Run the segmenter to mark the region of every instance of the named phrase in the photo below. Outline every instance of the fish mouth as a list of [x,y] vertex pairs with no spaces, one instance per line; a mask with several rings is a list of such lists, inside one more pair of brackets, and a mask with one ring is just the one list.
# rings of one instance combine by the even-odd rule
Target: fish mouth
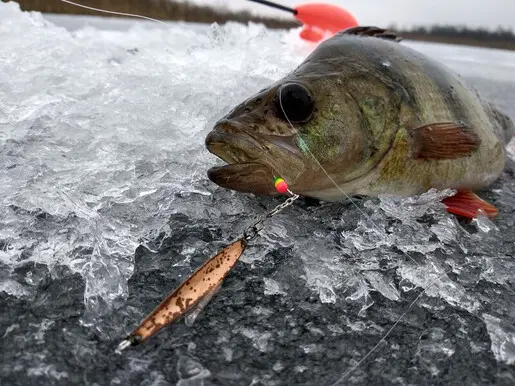
[[263,150],[257,141],[245,134],[228,134],[215,129],[207,135],[205,143],[208,151],[215,155],[228,164],[210,168],[207,172],[208,177],[211,181],[220,186],[229,189],[245,193],[252,193],[264,195],[271,195],[276,194],[273,185],[273,172],[271,168],[260,161],[263,157]]
[[205,142],[208,151],[215,155],[230,165],[238,163],[249,163],[257,160],[261,152],[260,145],[254,140],[246,135],[238,134],[230,134],[219,131],[215,129],[207,135]]

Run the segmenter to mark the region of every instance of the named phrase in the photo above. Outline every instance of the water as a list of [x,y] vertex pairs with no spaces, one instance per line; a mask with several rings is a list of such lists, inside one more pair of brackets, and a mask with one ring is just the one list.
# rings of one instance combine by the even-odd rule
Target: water
[[[430,192],[413,199],[386,197],[357,203],[375,225],[352,205],[315,203],[305,199],[272,220],[191,327],[181,321],[120,356],[114,354],[115,347],[160,300],[209,256],[237,237],[254,218],[278,203],[279,199],[257,198],[224,190],[207,181],[206,170],[219,162],[204,149],[204,138],[214,122],[242,100],[288,73],[313,49],[297,39],[295,31],[269,31],[258,25],[197,26],[153,24],[106,19],[84,28],[76,24],[98,19],[53,18],[54,25],[37,14],[21,13],[15,3],[0,4],[0,198],[0,287],[2,355],[0,383],[11,385],[53,384],[232,385],[332,384],[373,348],[416,298],[420,298],[375,352],[339,384],[511,384],[515,381],[514,240],[515,169],[511,160],[499,181],[480,195],[498,207],[500,215],[493,223],[484,217],[468,225],[443,212],[440,199],[451,192]],[[464,75],[484,95],[515,118],[515,85],[512,79],[515,52],[408,42],[404,43],[439,58]]]

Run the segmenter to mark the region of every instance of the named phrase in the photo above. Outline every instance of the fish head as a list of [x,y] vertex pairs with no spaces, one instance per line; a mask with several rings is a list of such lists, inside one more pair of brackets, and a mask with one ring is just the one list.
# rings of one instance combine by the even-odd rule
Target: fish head
[[277,194],[274,187],[274,177],[282,177],[288,184],[291,191],[304,195],[317,197],[308,193],[335,186],[326,173],[336,180],[345,179],[345,175],[355,173],[364,157],[367,139],[360,128],[359,108],[335,77],[311,76],[299,76],[294,73],[263,90],[236,107],[218,122],[206,138],[206,148],[229,165],[211,168],[208,172],[209,179],[220,186],[241,192],[269,195]]

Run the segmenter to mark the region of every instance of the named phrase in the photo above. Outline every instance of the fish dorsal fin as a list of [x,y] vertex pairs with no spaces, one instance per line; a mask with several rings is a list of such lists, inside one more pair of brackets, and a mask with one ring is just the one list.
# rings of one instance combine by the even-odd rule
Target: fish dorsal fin
[[402,40],[401,38],[397,36],[394,32],[388,30],[373,26],[358,26],[356,27],[352,27],[342,31],[338,34],[346,35],[365,36],[369,37],[373,37],[390,40],[396,41],[398,42]]

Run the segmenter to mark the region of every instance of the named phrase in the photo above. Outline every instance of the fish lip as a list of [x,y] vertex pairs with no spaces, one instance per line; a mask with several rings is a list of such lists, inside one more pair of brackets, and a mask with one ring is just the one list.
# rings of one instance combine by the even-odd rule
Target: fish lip
[[257,161],[263,150],[260,145],[248,135],[244,133],[238,134],[225,132],[217,127],[207,135],[205,142],[208,151],[227,163],[226,165],[210,167],[207,171],[207,175],[210,180],[218,185],[225,186],[228,182],[224,182],[227,178],[236,177],[243,168],[247,172],[254,170],[268,170],[272,174],[270,167],[262,162]]
[[[251,161],[260,163],[256,160],[268,150],[266,146],[261,145],[252,135],[239,127],[238,133],[228,133],[218,125],[206,136],[205,144],[208,151],[229,164],[247,162]],[[299,159],[303,159],[303,155],[300,149],[296,146],[295,141],[296,135],[286,136],[280,136],[268,134],[259,134],[259,138],[263,139],[269,144],[286,151],[291,155]],[[231,158],[231,156],[223,151],[224,147],[230,147],[246,155],[239,160]]]
[[213,182],[221,187],[245,193],[252,193],[260,195],[272,195],[276,194],[271,177],[271,171],[269,167],[260,163],[250,162],[242,163],[231,164],[223,166],[210,168],[207,173],[209,179]]
[[[222,132],[218,130],[212,130],[207,136],[205,140],[205,144],[208,151],[227,163],[230,164],[256,162],[259,155],[262,150],[259,144],[255,143],[250,136],[238,134],[230,134]],[[232,155],[224,150],[230,147]],[[235,150],[237,154],[234,156]]]
[[233,170],[235,172],[242,166],[261,168],[267,168],[267,166],[260,163],[254,162],[242,162],[238,163],[233,163],[220,166],[215,166],[208,169],[207,174],[209,179],[213,182],[217,183],[218,177],[221,173],[225,173],[227,175],[232,174]]

